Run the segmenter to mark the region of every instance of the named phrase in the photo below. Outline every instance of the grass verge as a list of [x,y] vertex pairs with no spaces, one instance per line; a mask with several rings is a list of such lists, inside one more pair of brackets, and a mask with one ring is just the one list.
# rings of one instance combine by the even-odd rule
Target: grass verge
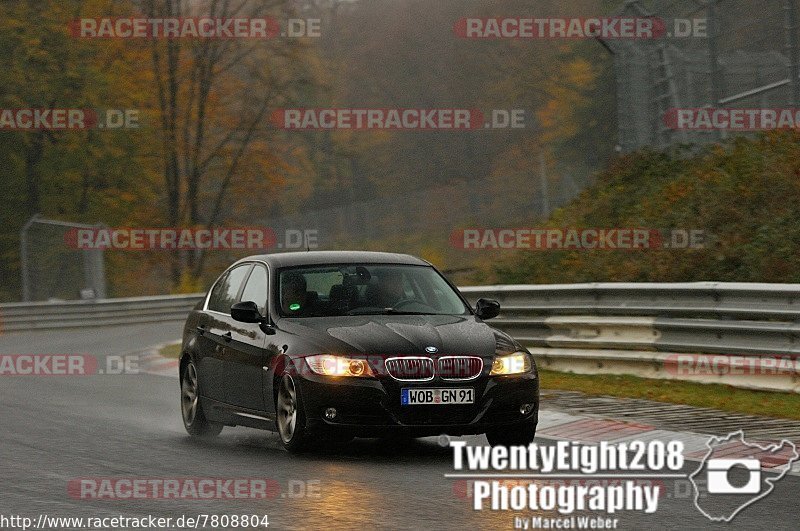
[[800,394],[752,390],[717,384],[705,384],[690,382],[644,378],[626,375],[586,375],[543,370],[539,370],[542,390],[580,391],[587,394],[646,399],[663,402],[716,409],[740,413],[800,420]]
[[163,357],[177,359],[179,358],[181,351],[181,344],[170,344],[172,345],[167,345],[163,347],[159,350],[159,354]]

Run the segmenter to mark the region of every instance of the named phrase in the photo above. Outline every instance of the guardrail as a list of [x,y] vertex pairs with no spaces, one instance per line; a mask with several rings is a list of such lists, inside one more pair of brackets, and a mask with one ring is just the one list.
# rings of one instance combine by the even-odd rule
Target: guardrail
[[[671,378],[723,383],[745,387],[800,392],[800,285],[701,282],[660,284],[612,283],[467,287],[461,290],[472,303],[482,296],[499,300],[503,310],[491,324],[510,334],[530,349],[543,367],[582,373],[624,373],[657,378]],[[170,296],[48,303],[0,304],[3,331],[8,332],[182,320],[203,295]]]
[[513,336],[532,352],[542,367],[585,374],[609,373],[726,384],[749,388],[800,392],[800,285],[701,282],[697,283],[602,283],[534,286],[488,286],[461,289],[471,301],[484,297],[495,298],[501,302],[501,314],[491,323]]
[[199,294],[109,299],[94,301],[80,301],[13,303],[0,305],[0,331],[5,332],[36,330],[48,330],[68,328],[107,326],[168,321],[178,321],[185,320],[189,312],[203,297]]

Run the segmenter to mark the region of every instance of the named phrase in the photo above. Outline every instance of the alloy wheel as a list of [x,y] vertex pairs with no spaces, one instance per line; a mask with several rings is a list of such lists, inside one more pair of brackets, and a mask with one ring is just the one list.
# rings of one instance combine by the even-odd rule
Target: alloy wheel
[[293,379],[288,375],[284,375],[282,379],[278,395],[278,427],[282,439],[286,444],[293,438],[297,420],[297,398],[295,385]]
[[183,420],[187,426],[191,426],[194,422],[197,412],[198,398],[198,389],[197,372],[194,363],[189,363],[184,373],[181,389],[182,400],[181,401]]

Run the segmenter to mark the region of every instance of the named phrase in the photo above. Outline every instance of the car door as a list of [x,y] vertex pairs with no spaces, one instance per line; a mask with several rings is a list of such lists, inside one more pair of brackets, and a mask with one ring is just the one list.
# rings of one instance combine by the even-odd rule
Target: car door
[[[251,323],[232,322],[231,329],[232,339],[228,347],[225,359],[225,369],[231,372],[237,381],[232,391],[232,404],[253,410],[264,411],[263,384],[267,362],[264,350],[266,335],[259,325]],[[251,271],[239,298],[240,302],[255,302],[262,316],[266,314],[268,294],[268,270],[263,264],[256,264]]]
[[200,365],[201,387],[206,397],[228,404],[237,404],[237,388],[240,384],[231,359],[233,355],[232,347],[234,327],[239,324],[233,321],[230,315],[230,307],[239,301],[239,295],[252,268],[252,262],[233,267],[220,281],[220,285],[215,287],[209,300],[207,310],[208,319],[203,334],[207,342],[207,348]]
[[205,397],[215,400],[223,401],[224,391],[216,380],[214,373],[216,362],[216,353],[217,341],[211,337],[210,330],[217,327],[213,323],[220,317],[215,309],[219,309],[227,287],[227,277],[230,271],[225,271],[217,280],[210,291],[203,310],[197,320],[196,335],[196,358],[201,394]]

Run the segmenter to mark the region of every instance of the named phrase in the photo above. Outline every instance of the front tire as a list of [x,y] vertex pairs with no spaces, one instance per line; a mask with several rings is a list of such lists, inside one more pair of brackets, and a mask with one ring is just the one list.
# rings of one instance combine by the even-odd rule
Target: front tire
[[281,377],[276,401],[276,423],[281,441],[286,449],[291,452],[299,452],[307,448],[311,439],[307,426],[305,413],[301,395],[291,375],[285,374]]
[[533,442],[535,436],[537,423],[525,423],[492,429],[485,434],[491,446],[526,446]]
[[183,371],[181,379],[181,409],[184,426],[189,435],[196,438],[208,439],[218,436],[224,425],[208,421],[203,410],[200,398],[198,372],[196,367],[193,361],[189,361]]

